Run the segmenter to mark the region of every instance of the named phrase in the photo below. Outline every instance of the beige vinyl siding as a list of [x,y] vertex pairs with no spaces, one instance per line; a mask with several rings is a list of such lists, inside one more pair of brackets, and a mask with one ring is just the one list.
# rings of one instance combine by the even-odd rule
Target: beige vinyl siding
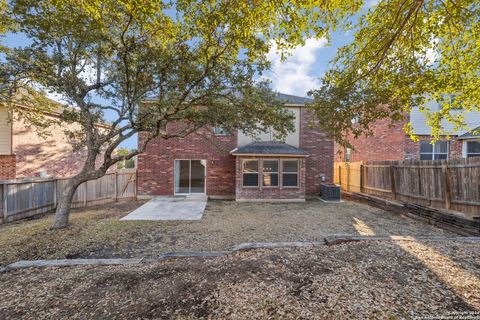
[[[299,142],[300,132],[300,107],[288,107],[289,111],[294,114],[295,118],[294,123],[295,128],[294,132],[289,133],[285,138],[283,142],[298,148],[300,144]],[[240,129],[238,132],[238,146],[241,147],[246,145],[254,141],[270,141],[274,140],[274,133],[270,129],[268,132],[257,135],[259,136],[254,137],[244,134]]]
[[12,135],[11,122],[10,123],[9,120],[7,109],[3,107],[0,107],[0,155],[7,155],[12,154],[11,145],[12,147],[12,142],[11,140],[12,138],[11,133]]
[[[480,126],[480,111],[476,110],[472,110],[464,113],[466,127],[459,130],[455,130],[455,125],[452,123],[444,119],[441,123],[446,134],[457,135],[461,135]],[[420,110],[417,106],[411,110],[410,115],[410,119],[412,127],[415,133],[419,135],[431,135],[431,127],[427,123],[427,118],[425,113],[420,111]],[[425,104],[425,107],[431,111],[436,112],[440,110],[439,104],[434,101],[430,101]],[[452,115],[457,115],[462,111],[456,110],[452,110]]]

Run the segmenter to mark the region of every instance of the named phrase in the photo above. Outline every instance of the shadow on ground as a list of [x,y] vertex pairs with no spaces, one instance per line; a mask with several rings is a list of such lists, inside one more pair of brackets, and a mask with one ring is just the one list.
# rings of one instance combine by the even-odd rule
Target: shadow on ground
[[70,228],[54,231],[49,229],[52,222],[51,215],[35,220],[0,227],[0,264],[5,264],[20,260],[75,258],[154,258],[165,252],[196,251],[217,251],[228,250],[241,243],[250,242],[274,242],[323,241],[324,237],[331,234],[380,235],[453,235],[451,233],[427,224],[373,207],[348,201],[337,204],[326,204],[319,201],[308,201],[304,203],[240,203],[232,201],[209,201],[203,218],[198,221],[120,221],[120,219],[143,203],[128,202],[73,211]]

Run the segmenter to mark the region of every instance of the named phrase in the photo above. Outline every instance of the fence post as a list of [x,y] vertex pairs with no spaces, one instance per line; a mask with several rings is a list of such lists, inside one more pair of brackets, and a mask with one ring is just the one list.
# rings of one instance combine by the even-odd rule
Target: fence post
[[363,162],[360,166],[360,193],[363,193],[364,175],[364,167]]
[[135,200],[137,200],[138,192],[138,172],[136,168],[135,169],[135,179],[134,190],[134,194]]
[[448,171],[449,170],[447,164],[443,164],[445,165],[442,165],[443,181],[443,182],[445,193],[445,206],[447,210],[449,210],[451,206],[451,201],[450,186],[450,182],[449,178]]
[[396,190],[395,179],[394,166],[390,165],[390,172],[391,190],[393,199],[396,200]]
[[346,184],[346,191],[350,192],[350,167],[349,163],[346,163],[345,165],[346,171],[346,175],[347,179]]
[[117,202],[118,202],[118,174],[116,170],[114,173],[114,201]]
[[84,203],[84,207],[87,207],[87,182],[89,181],[86,181],[83,183],[84,187],[84,197],[83,201]]
[[7,205],[8,196],[7,193],[7,184],[3,184],[2,187],[2,192],[3,210],[3,222],[6,223],[7,223],[8,216]]
[[54,208],[58,207],[57,206],[57,179],[56,179],[54,180],[53,181],[53,200]]
[[368,190],[368,174],[367,176],[368,168],[368,162],[363,164],[363,190],[365,193],[369,193],[365,191]]
[[341,180],[342,174],[342,168],[340,164],[338,167],[339,168],[338,173],[339,180],[339,184],[342,190],[342,178]]

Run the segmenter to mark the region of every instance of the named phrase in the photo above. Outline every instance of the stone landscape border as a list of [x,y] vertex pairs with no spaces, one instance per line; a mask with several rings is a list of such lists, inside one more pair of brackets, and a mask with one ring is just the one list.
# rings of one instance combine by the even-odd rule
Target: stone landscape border
[[369,194],[348,192],[342,192],[342,196],[350,200],[362,202],[379,208],[386,211],[399,213],[412,218],[458,234],[468,236],[480,236],[480,220],[472,220],[465,218],[460,215],[441,209],[426,207],[411,203],[405,203],[377,197]]
[[366,241],[454,241],[468,243],[480,243],[480,237],[460,237],[420,236],[369,236],[347,235],[334,234],[325,237],[323,241],[287,242],[258,242],[244,243],[234,246],[230,251],[203,251],[181,252],[174,252],[161,254],[158,258],[148,259],[139,258],[129,259],[68,259],[46,260],[21,260],[0,268],[0,273],[18,269],[52,267],[83,266],[129,265],[144,263],[154,262],[177,258],[191,258],[196,257],[205,258],[218,257],[241,251],[260,249],[291,248],[298,248],[327,245],[328,246],[351,242]]

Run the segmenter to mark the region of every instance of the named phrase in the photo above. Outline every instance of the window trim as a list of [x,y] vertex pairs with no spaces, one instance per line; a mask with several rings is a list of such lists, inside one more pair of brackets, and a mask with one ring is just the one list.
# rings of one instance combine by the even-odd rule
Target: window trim
[[[262,188],[279,188],[280,186],[280,163],[279,159],[262,159],[261,164],[261,170],[262,168],[261,177],[262,177],[261,182]],[[269,185],[271,186],[264,185],[263,181],[265,173],[264,170],[264,162],[266,162],[267,161],[273,161],[277,162],[277,171],[275,172],[267,172],[267,174],[277,174],[277,185]]]
[[344,158],[344,162],[348,163],[352,162],[350,161],[351,159],[351,148],[347,147],[345,147]]
[[[205,159],[199,159],[195,158],[193,159],[183,158],[173,159],[173,191],[174,195],[183,195],[198,194],[202,194],[206,195],[207,193],[207,169],[208,161]],[[205,165],[204,166],[204,192],[202,193],[194,193],[188,192],[190,193],[184,193],[176,192],[175,178],[176,172],[176,162],[179,161],[189,161],[189,173],[191,176],[191,162],[194,161],[204,161]],[[189,191],[191,191],[191,181],[189,181]]]
[[[260,170],[260,160],[258,159],[243,159],[242,162],[242,188],[260,188],[261,182],[259,168]],[[244,174],[254,174],[256,173],[257,175],[257,185],[255,186],[245,186],[244,183]],[[245,163],[247,163],[248,162],[257,162],[257,171],[255,172],[251,172],[245,173],[244,171]]]
[[[216,136],[221,137],[225,137],[230,135],[231,133],[226,129],[221,127],[215,126],[212,129],[213,134]],[[217,129],[223,131],[223,133],[220,133],[216,132]]]
[[476,152],[469,153],[468,150],[468,143],[471,142],[476,142],[480,144],[480,139],[476,140],[470,140],[464,141],[464,158],[469,158],[469,154],[476,155],[472,157],[480,157],[480,153]]
[[[283,159],[282,162],[282,171],[281,178],[282,176],[281,182],[282,188],[297,189],[299,188],[300,183],[299,179],[300,175],[300,161],[297,159]],[[296,182],[297,180],[296,186],[285,186],[284,183],[284,174],[296,174],[297,177]],[[297,168],[296,172],[289,172],[291,171],[286,172],[284,168],[285,168],[284,163],[289,161],[293,162],[294,160],[297,164]]]
[[[422,160],[422,159],[421,158],[422,154],[429,154],[431,155],[431,159],[423,159],[424,160],[426,161],[439,160],[447,160],[451,157],[449,157],[450,149],[450,145],[449,141],[445,140],[437,141],[440,142],[445,142],[446,144],[447,149],[446,152],[439,152],[437,153],[435,149],[436,145],[436,142],[435,144],[431,144],[430,141],[429,141],[424,140],[419,142],[419,160]],[[425,142],[428,143],[432,145],[432,152],[421,152],[421,144]],[[441,154],[446,154],[446,159],[435,159],[435,155],[439,155]]]

